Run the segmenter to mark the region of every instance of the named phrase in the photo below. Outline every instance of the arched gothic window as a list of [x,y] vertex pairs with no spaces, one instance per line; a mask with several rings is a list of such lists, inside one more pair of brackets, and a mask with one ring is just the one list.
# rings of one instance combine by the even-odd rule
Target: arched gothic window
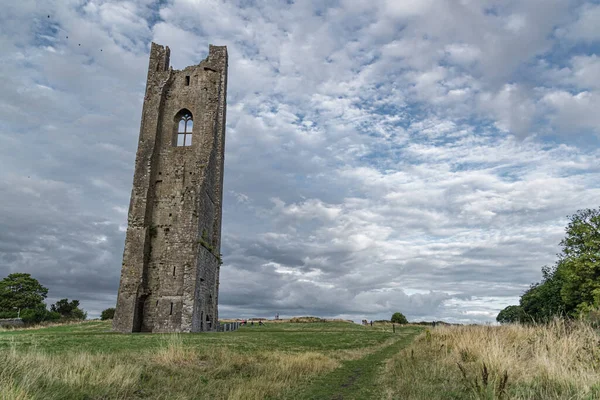
[[186,110],[182,110],[178,115],[177,122],[178,120],[177,141],[177,146],[191,146],[192,142],[193,122],[192,116],[190,112]]

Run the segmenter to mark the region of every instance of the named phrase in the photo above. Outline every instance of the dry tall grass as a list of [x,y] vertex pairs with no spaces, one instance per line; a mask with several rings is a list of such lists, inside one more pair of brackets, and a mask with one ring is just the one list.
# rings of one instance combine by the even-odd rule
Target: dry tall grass
[[339,366],[339,362],[320,353],[314,352],[305,352],[301,353],[273,351],[256,353],[245,353],[235,352],[225,347],[197,348],[186,346],[181,335],[165,335],[163,344],[159,350],[153,353],[151,359],[154,364],[171,367],[192,367],[197,375],[202,377],[206,382],[205,391],[216,393],[213,398],[242,399],[263,399],[277,394],[286,388],[297,384],[305,378],[309,376],[329,371]]
[[35,348],[20,350],[13,345],[0,350],[0,399],[6,400],[87,398],[126,399],[142,398],[165,399],[262,399],[276,395],[286,388],[299,384],[307,377],[329,371],[339,366],[339,361],[320,353],[312,352],[301,353],[273,351],[240,353],[224,347],[194,347],[186,342],[183,335],[164,335],[159,349],[113,354],[96,354],[81,352],[52,354]]
[[412,346],[402,352],[388,363],[384,380],[391,398],[445,398],[450,394],[463,398],[556,399],[600,399],[600,334],[587,323],[556,320],[549,325],[529,326],[516,325],[494,326],[467,326],[437,327],[427,331],[418,338]]
[[134,389],[139,380],[141,368],[112,356],[99,354],[79,353],[63,354],[59,356],[48,354],[35,349],[24,352],[18,351],[14,345],[10,348],[0,352],[0,398],[9,400],[39,398],[71,398],[68,396],[80,393],[81,389],[93,387],[98,396],[112,395],[122,399],[132,395]]

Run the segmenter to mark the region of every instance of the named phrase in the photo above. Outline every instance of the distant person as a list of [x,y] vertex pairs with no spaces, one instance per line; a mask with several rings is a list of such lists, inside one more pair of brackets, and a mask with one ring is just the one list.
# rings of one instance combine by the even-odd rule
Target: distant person
[[373,322],[371,319],[370,324],[371,328],[373,326]]
[[251,326],[254,326],[254,321],[251,321]]
[[264,324],[261,319],[260,321],[259,319],[259,326],[263,326]]

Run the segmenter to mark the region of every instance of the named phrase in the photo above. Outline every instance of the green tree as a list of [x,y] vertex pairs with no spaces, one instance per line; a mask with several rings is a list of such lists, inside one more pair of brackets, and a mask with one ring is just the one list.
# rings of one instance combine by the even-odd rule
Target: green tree
[[520,303],[522,314],[520,318],[520,322],[548,322],[555,316],[564,316],[567,310],[560,294],[564,284],[563,271],[563,265],[559,262],[556,266],[552,267],[543,266],[542,273],[543,278],[541,282],[534,284],[521,296]]
[[[593,313],[600,312],[600,209],[584,209],[569,217],[569,222],[565,230],[567,236],[559,243],[562,247],[558,260],[554,267],[542,267],[542,273],[543,277],[542,281],[532,285],[520,298],[520,305],[522,313],[520,317],[521,322],[546,322],[556,316],[565,317],[589,316]],[[497,320],[511,319],[516,309],[506,309],[498,315]]]
[[115,308],[109,308],[104,310],[103,310],[101,314],[101,320],[105,320],[112,319],[114,318],[115,310]]
[[41,285],[36,279],[32,278],[30,274],[24,273],[13,273],[0,281],[0,312],[15,312],[19,309],[23,310],[28,309],[38,309],[41,307],[45,309],[44,299],[47,297],[48,289]]
[[83,310],[79,308],[80,300],[73,300],[69,302],[68,298],[64,298],[51,305],[51,311],[59,313],[63,318],[68,319],[87,319],[87,314]]
[[521,306],[511,305],[501,310],[496,319],[498,323],[515,323],[520,322],[523,318],[523,310]]
[[569,217],[569,223],[566,229],[566,237],[560,242],[563,248],[560,257],[561,271],[564,282],[561,292],[561,296],[567,310],[573,317],[600,307],[600,209],[579,210],[576,214]]
[[399,312],[397,312],[393,314],[391,318],[391,322],[401,324],[407,324],[408,322],[408,321],[405,316],[401,313]]

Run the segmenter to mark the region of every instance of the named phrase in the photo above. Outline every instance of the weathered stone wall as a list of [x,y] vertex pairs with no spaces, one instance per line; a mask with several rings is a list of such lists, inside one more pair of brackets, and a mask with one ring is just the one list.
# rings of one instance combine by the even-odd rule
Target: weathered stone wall
[[[217,308],[222,195],[227,61],[226,47],[210,46],[209,56],[198,65],[188,67],[181,71],[168,69],[169,49],[152,43],[147,83],[129,214],[129,223],[125,246],[119,294],[113,328],[122,332],[146,331],[151,332],[163,332],[212,330],[215,326],[206,320],[215,321],[218,316]],[[192,146],[177,147],[178,118],[183,110],[189,111],[193,118]]]

